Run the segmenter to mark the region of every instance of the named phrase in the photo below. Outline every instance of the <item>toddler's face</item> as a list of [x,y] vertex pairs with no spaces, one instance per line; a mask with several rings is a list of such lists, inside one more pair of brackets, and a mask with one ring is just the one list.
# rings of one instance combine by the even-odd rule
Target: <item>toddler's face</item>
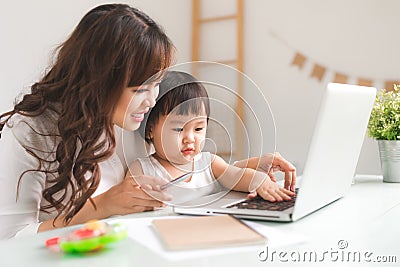
[[205,114],[199,115],[189,114],[191,115],[178,115],[174,112],[161,117],[153,130],[153,143],[158,156],[169,161],[174,164],[182,165],[192,161],[195,156],[201,152],[206,135],[207,125],[207,117]]

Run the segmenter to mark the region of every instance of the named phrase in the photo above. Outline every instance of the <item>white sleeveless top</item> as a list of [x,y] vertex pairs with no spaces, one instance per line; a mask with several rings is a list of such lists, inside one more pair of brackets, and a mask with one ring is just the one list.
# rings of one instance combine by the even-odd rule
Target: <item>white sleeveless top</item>
[[[173,195],[173,200],[168,204],[177,205],[184,205],[185,202],[207,195],[219,192],[221,189],[219,183],[215,178],[212,172],[211,165],[211,154],[208,152],[202,152],[194,157],[194,162],[193,173],[191,180],[187,182],[184,181],[174,185],[166,189],[167,193]],[[173,179],[171,176],[152,154],[148,157],[144,158],[138,158],[142,168],[144,175],[159,177],[169,180]]]

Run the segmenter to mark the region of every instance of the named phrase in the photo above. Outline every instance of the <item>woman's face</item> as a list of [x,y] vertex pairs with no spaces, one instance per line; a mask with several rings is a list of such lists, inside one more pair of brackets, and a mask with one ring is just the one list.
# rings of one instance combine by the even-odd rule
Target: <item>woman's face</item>
[[138,129],[140,125],[144,118],[144,114],[148,112],[150,108],[155,105],[155,101],[158,95],[159,91],[158,82],[150,84],[132,87],[128,87],[124,89],[118,101],[115,111],[113,115],[113,123],[126,130],[130,131],[134,131]]

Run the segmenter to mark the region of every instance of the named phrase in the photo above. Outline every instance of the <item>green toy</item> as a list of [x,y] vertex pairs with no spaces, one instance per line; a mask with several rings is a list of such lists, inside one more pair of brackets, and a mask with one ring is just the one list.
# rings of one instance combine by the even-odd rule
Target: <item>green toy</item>
[[108,244],[116,242],[125,239],[127,236],[127,229],[125,225],[121,223],[108,224],[104,222],[98,221],[90,221],[82,228],[78,229],[74,231],[70,234],[66,236],[62,237],[56,237],[46,240],[46,247],[54,251],[63,251],[69,253],[81,253],[97,251],[102,249]]

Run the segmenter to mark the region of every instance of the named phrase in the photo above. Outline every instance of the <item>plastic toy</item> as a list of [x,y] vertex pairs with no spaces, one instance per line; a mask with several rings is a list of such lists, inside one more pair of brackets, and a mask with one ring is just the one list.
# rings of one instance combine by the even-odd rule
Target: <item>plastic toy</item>
[[127,236],[127,229],[125,225],[120,223],[110,224],[96,220],[87,222],[84,227],[76,230],[66,236],[62,237],[56,237],[46,240],[46,247],[54,251],[63,251],[69,253],[81,253],[97,251],[101,249],[108,244],[125,239]]

